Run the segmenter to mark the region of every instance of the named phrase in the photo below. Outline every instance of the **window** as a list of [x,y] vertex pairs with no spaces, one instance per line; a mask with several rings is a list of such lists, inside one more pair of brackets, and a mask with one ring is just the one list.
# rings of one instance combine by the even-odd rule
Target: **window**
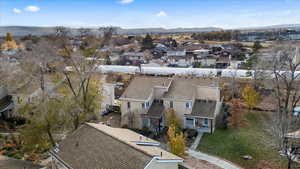
[[170,108],[173,108],[174,107],[173,102],[174,101],[170,101]]
[[189,109],[193,108],[192,107],[192,103],[191,102],[187,102],[186,104],[186,108]]
[[142,103],[142,108],[145,109],[146,107],[145,108],[145,103]]
[[148,102],[146,102],[146,108],[149,108],[150,107],[150,103]]
[[145,127],[150,127],[150,123],[149,119],[143,119],[142,122],[142,126]]
[[161,103],[159,104],[164,104],[163,100],[158,101]]
[[130,102],[127,102],[127,106],[129,110],[131,106]]
[[195,127],[194,126],[194,119],[188,118],[186,118],[186,127],[191,128]]
[[208,127],[208,119],[204,119],[204,124],[203,125],[204,127]]

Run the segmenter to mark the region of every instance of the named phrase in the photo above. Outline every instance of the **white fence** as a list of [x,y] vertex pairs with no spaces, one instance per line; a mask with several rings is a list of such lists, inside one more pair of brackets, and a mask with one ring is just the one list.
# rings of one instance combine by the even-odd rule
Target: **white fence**
[[[105,73],[113,72],[128,73],[134,74],[139,73],[153,75],[192,75],[201,77],[205,76],[210,77],[220,76],[221,77],[228,77],[249,78],[254,78],[255,72],[254,70],[229,69],[212,69],[190,68],[181,68],[159,67],[141,67],[141,68],[134,66],[127,66],[107,65],[102,65],[98,67],[98,71]],[[263,71],[265,74],[272,78],[274,77],[272,71]],[[300,76],[300,71],[298,71],[294,74]],[[287,73],[289,72],[283,71],[279,72],[282,73]]]

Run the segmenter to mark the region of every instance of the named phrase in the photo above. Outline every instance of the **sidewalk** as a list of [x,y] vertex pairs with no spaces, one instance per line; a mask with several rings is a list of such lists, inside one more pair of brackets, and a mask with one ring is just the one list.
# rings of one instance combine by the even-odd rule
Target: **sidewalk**
[[189,156],[194,157],[194,158],[206,161],[219,167],[225,169],[241,169],[243,168],[239,167],[228,161],[226,161],[217,157],[211,156],[210,155],[199,152],[189,149],[187,152]]
[[199,144],[204,133],[200,132],[199,132],[194,142],[191,146],[190,149],[192,150],[196,150]]

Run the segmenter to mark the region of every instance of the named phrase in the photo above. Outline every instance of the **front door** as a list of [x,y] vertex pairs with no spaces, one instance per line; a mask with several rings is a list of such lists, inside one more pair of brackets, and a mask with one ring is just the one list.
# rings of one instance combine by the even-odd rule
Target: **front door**
[[209,124],[208,119],[204,119],[203,126],[203,127],[208,128],[209,126]]

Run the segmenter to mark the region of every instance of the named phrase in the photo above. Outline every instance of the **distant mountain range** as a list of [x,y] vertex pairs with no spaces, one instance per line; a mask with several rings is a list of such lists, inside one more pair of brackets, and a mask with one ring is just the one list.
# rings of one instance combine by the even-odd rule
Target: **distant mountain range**
[[254,27],[250,27],[240,28],[237,30],[243,30],[241,31],[245,30],[247,31],[256,30],[274,30],[287,29],[300,30],[300,24],[284,24],[280,25],[276,25],[266,26]]
[[[127,29],[116,27],[117,29],[117,33],[120,34],[144,34],[148,33],[157,34],[162,33],[160,34],[175,33],[187,33],[204,32],[208,32],[224,30],[225,29],[215,27],[197,28],[176,28],[172,29],[158,28],[145,28]],[[0,36],[5,36],[7,32],[12,32],[14,36],[21,36],[28,35],[28,34],[40,36],[41,35],[45,35],[54,34],[56,30],[55,27],[42,27],[22,26],[0,26]],[[234,30],[249,31],[259,31],[270,30],[289,29],[300,30],[300,24],[288,24],[286,25],[276,25],[270,26],[254,27],[250,27],[234,29]],[[74,36],[75,35],[79,34],[79,28],[72,28],[70,27],[71,32]],[[97,34],[99,34],[98,28],[94,27],[90,28],[92,33],[96,35]]]
[[[115,27],[117,28],[117,33],[120,34],[136,34],[157,33],[155,34],[162,33],[187,33],[200,32],[204,32],[219,31],[223,29],[219,28],[212,27],[202,28],[177,28],[173,29],[155,28],[146,28],[128,29],[124,29],[119,27]],[[41,27],[21,26],[0,26],[0,36],[5,36],[7,32],[11,32],[15,36],[21,36],[28,35],[28,34],[40,36],[41,35],[46,35],[53,34],[57,31],[55,27]],[[71,28],[70,26],[71,33],[74,35],[79,34],[79,28]],[[94,28],[90,28],[91,32],[95,34],[99,34],[98,28],[92,27]]]

